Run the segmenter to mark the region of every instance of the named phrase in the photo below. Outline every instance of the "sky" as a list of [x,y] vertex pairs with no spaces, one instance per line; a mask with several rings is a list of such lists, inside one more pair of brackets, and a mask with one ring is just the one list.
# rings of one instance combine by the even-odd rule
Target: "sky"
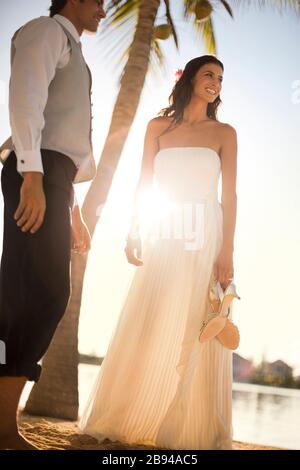
[[[262,10],[250,6],[244,9],[234,9],[234,21],[222,8],[213,13],[217,45],[217,56],[224,64],[224,77],[219,120],[235,127],[238,136],[237,215],[234,255],[235,284],[241,299],[233,301],[233,317],[240,330],[241,340],[238,353],[257,362],[263,357],[271,361],[281,358],[291,364],[300,374],[300,302],[298,297],[300,276],[300,184],[299,132],[300,128],[300,17],[290,12],[282,15],[268,7]],[[166,104],[174,82],[174,72],[192,58],[207,53],[200,38],[181,17],[181,0],[175,0],[171,5],[180,40],[180,48],[177,52],[171,39],[162,43],[167,59],[162,72],[148,74],[137,115],[124,151],[107,205],[95,234],[85,279],[80,327],[80,350],[86,353],[105,354],[136,268],[127,263],[123,250],[130,217],[130,206],[138,177],[143,149],[144,132],[148,121]],[[94,146],[96,161],[100,157],[118,88],[118,31],[109,47],[100,34],[96,36],[86,35],[82,37],[83,51],[93,75]],[[10,69],[9,64],[10,39],[16,29],[32,18],[47,14],[48,0],[27,0],[25,9],[23,0],[13,0],[0,3],[0,142],[10,135],[7,96]],[[81,184],[77,186],[78,199],[82,201],[89,184]],[[160,9],[158,22],[164,22],[164,11]],[[3,204],[1,195],[0,208],[2,221]]]

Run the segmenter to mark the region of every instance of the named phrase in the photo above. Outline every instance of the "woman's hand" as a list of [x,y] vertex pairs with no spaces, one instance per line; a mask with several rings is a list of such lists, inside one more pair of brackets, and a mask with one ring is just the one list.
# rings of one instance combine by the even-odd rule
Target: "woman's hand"
[[234,276],[233,259],[233,250],[223,246],[214,265],[213,271],[213,275],[215,280],[220,282],[222,289],[225,290],[232,280]]
[[143,262],[141,258],[142,254],[142,244],[140,236],[135,237],[133,238],[129,236],[128,235],[126,246],[124,251],[125,251],[126,256],[129,263],[134,265],[137,266],[142,266]]
[[80,254],[85,254],[90,250],[91,246],[91,239],[88,228],[81,217],[80,211],[78,206],[75,206],[72,212],[72,235],[71,246],[73,251]]

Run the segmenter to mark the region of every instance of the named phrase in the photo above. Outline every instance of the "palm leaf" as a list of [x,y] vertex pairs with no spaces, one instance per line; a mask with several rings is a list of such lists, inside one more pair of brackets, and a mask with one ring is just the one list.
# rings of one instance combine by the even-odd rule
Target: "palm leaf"
[[241,8],[246,6],[251,7],[259,7],[259,9],[267,7],[272,7],[277,10],[281,13],[290,11],[294,13],[300,14],[300,0],[243,0],[231,0],[231,3]]
[[138,11],[140,2],[140,0],[112,0],[107,9],[107,15],[103,23],[102,32],[104,32],[109,28],[113,29],[112,26],[119,28],[121,26],[125,24],[133,18],[137,18]]
[[213,24],[211,17],[209,17],[206,21],[201,24],[202,23],[200,23],[202,35],[206,49],[211,54],[216,54],[216,43],[214,31]]
[[170,4],[169,0],[164,0],[164,1],[166,8],[166,14],[167,18],[172,30],[172,35],[174,39],[175,44],[178,50],[179,45],[178,42],[178,38],[174,23],[171,15],[170,8]]
[[233,18],[233,13],[231,8],[227,1],[223,0],[220,0],[224,7],[232,18]]

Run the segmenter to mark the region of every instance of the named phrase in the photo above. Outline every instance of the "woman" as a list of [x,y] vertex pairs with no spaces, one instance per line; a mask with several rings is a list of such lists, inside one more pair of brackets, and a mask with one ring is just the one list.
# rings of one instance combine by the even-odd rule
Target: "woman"
[[[141,174],[137,194],[151,185],[154,177],[158,188],[166,194],[172,204],[168,220],[174,222],[167,235],[146,238],[141,259],[141,242],[136,216],[134,218],[125,249],[128,261],[139,267],[136,272],[98,378],[81,422],[81,429],[102,441],[106,438],[132,444],[139,444],[171,449],[232,449],[231,397],[232,393],[232,351],[227,349],[215,338],[204,343],[199,343],[199,330],[209,311],[208,291],[212,281],[219,280],[224,290],[233,278],[233,252],[236,215],[236,174],[237,142],[235,130],[229,125],[218,121],[216,117],[223,77],[223,65],[215,56],[206,55],[190,60],[170,95],[170,106],[162,111],[160,116],[150,121],[146,133]],[[222,203],[218,202],[218,181],[222,172]],[[196,229],[189,227],[192,219]],[[184,221],[180,228],[179,220]]]

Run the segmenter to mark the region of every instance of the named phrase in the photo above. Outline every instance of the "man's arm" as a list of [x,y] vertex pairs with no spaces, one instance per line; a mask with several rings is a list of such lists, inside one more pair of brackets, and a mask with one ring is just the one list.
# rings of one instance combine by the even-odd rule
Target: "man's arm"
[[15,214],[16,223],[24,232],[29,231],[34,234],[42,225],[46,208],[46,203],[43,188],[43,168],[41,154],[41,133],[45,123],[43,114],[48,98],[48,87],[54,77],[60,58],[64,51],[67,40],[62,30],[56,22],[47,18],[39,18],[27,24],[18,34],[14,41],[15,53],[12,65],[10,85],[9,105],[12,136],[17,158],[17,170],[24,178],[20,193],[20,202]]
[[9,108],[13,142],[16,150],[17,158],[17,168],[20,173],[31,171],[43,173],[43,169],[40,150],[41,144],[41,133],[44,126],[44,111],[48,97],[48,87],[54,77],[57,66],[67,40],[62,29],[55,21],[48,18],[39,18],[25,25],[14,40],[15,53],[12,65],[9,93]]

